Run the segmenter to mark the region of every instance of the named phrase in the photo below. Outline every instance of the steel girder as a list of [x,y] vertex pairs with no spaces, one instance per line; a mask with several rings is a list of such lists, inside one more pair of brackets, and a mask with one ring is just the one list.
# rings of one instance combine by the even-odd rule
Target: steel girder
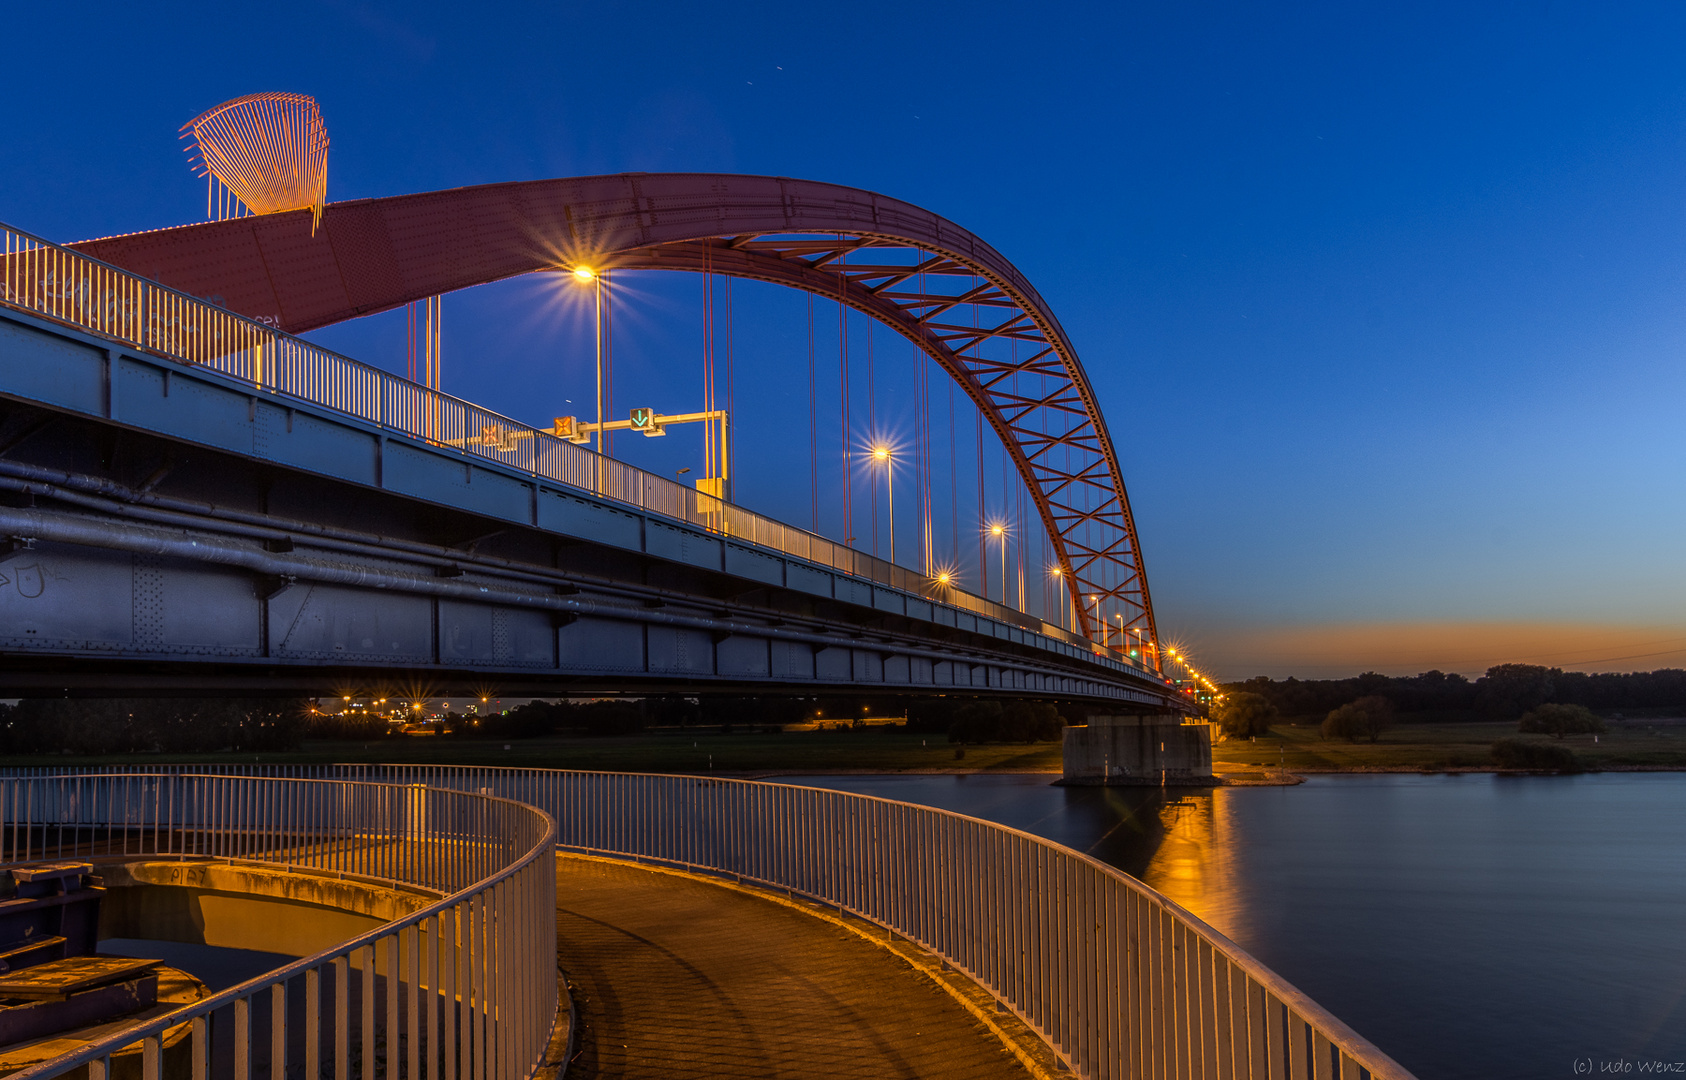
[[919,207],[860,189],[777,177],[636,173],[502,184],[328,205],[315,237],[304,211],[177,227],[70,245],[90,255],[296,333],[443,293],[531,272],[575,268],[705,270],[808,290],[870,315],[914,343],[953,377],[990,423],[1026,485],[1053,547],[1083,633],[1101,641],[1110,619],[1158,637],[1136,529],[1114,444],[1076,352],[1048,305],[1010,261],[975,235]]

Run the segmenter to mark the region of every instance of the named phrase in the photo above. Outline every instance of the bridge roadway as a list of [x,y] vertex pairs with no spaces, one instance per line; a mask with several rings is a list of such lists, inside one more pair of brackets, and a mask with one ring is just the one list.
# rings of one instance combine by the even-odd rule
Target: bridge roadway
[[939,962],[903,940],[885,941],[885,932],[807,903],[694,876],[574,855],[558,859],[558,948],[577,1016],[569,1077],[720,1078],[933,1078],[937,1080],[1050,1077],[1059,1069],[1057,1058],[1015,1016],[995,1013],[992,999],[963,977],[941,971]]
[[964,595],[924,596],[535,475],[448,444],[408,436],[351,414],[0,305],[0,693],[16,694],[182,689],[319,693],[330,687],[383,685],[418,694],[484,689],[505,695],[626,690],[796,692],[835,688],[1037,695],[1179,709],[1186,700],[1155,674],[1032,617]]

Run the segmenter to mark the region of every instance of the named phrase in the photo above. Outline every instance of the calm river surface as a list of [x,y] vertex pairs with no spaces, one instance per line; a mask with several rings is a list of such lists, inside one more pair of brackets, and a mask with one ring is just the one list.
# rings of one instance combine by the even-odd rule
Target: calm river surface
[[1299,787],[1221,789],[1161,798],[1157,790],[1060,788],[1046,775],[784,777],[779,780],[937,806],[1018,827],[1093,855],[1146,881],[1219,929],[1422,1078],[1536,1078],[1619,1071],[1623,1058],[1640,1074],[1648,1063],[1686,1061],[1686,774],[1609,774],[1569,777],[1354,775],[1314,777]]

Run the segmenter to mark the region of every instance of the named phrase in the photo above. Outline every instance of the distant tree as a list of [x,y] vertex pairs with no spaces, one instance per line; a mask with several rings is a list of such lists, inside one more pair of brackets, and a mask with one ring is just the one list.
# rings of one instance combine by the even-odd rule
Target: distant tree
[[961,706],[953,713],[948,732],[948,741],[956,743],[981,743],[1001,740],[1003,711],[999,701],[970,701]]
[[578,708],[576,713],[589,736],[604,737],[634,735],[643,730],[644,718],[637,705],[617,700],[606,700],[589,703]]
[[1603,732],[1605,728],[1604,721],[1582,705],[1542,704],[1522,716],[1518,724],[1518,731],[1522,733],[1548,734],[1559,740],[1570,734],[1577,734]]
[[1387,699],[1372,695],[1350,702],[1331,711],[1320,726],[1324,738],[1345,738],[1350,742],[1365,737],[1374,744],[1382,734],[1393,726],[1393,711],[1391,703]]
[[1239,691],[1228,694],[1213,712],[1222,732],[1229,738],[1243,738],[1268,732],[1270,724],[1281,715],[1278,707],[1261,694],[1247,691]]
[[552,734],[568,717],[567,711],[552,703],[540,700],[531,700],[524,704],[500,713],[491,713],[473,718],[479,723],[473,723],[462,717],[447,721],[447,728],[454,732],[470,733],[486,738],[532,738]]
[[1563,676],[1563,671],[1538,665],[1504,664],[1489,668],[1485,676],[1477,682],[1477,707],[1494,719],[1514,719],[1542,704],[1553,700],[1556,680]]
[[1016,699],[1003,706],[1002,725],[1002,737],[1004,741],[1025,742],[1049,741],[1061,738],[1066,723],[1053,703]]

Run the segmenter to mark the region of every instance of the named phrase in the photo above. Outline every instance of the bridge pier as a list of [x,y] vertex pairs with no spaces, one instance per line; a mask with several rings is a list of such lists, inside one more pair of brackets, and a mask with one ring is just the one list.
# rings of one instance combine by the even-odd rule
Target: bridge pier
[[1096,786],[1188,785],[1213,784],[1210,723],[1191,723],[1178,714],[1091,716],[1087,725],[1064,729],[1062,784]]

